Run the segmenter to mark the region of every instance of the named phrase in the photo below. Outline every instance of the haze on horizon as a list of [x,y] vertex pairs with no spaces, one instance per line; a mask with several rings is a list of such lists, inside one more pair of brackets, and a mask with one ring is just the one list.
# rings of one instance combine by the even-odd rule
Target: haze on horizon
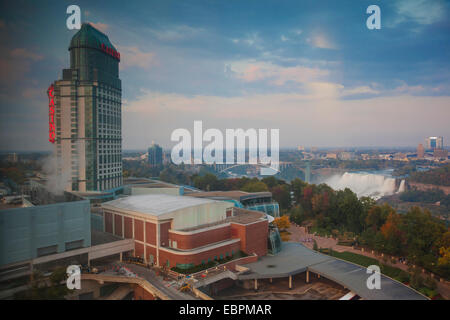
[[[450,4],[445,0],[350,1],[271,1],[165,1],[161,2],[133,1],[124,5],[122,1],[76,1],[82,11],[82,22],[89,22],[107,34],[121,54],[123,150],[145,149],[154,141],[168,149],[173,145],[169,138],[174,129],[185,128],[192,132],[194,120],[202,120],[204,129],[249,128],[280,129],[280,147],[312,146],[325,147],[415,146],[429,136],[444,136],[444,144],[450,137]],[[48,103],[46,91],[49,84],[61,76],[62,69],[69,66],[68,44],[76,31],[66,29],[66,7],[72,3],[62,1],[0,3],[0,150],[50,150],[53,146],[47,141]],[[381,7],[381,30],[367,30],[365,9],[373,3]]]

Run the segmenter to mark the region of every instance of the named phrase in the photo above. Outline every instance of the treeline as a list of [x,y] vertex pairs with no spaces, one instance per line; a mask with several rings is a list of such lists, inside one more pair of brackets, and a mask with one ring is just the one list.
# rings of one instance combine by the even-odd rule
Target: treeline
[[356,194],[349,189],[335,191],[326,184],[315,185],[306,183],[299,179],[295,179],[289,184],[274,177],[268,177],[260,180],[247,178],[231,179],[219,179],[211,174],[193,177],[193,185],[199,189],[212,191],[219,190],[241,190],[250,192],[267,191],[272,192],[273,199],[278,202],[282,213],[289,216],[290,220],[298,224],[310,222],[316,230],[321,230],[327,233],[344,235],[353,234],[356,244],[387,254],[405,257],[412,263],[450,279],[450,233],[444,223],[430,214],[427,210],[423,211],[417,207],[413,208],[406,214],[398,214],[395,209],[386,204],[380,206],[372,199],[368,197],[358,198]]
[[415,172],[410,175],[409,180],[420,183],[446,186],[450,186],[450,163],[439,168],[433,169],[423,172]]
[[399,198],[403,201],[412,202],[434,203],[438,202],[442,205],[446,206],[450,209],[449,204],[450,206],[450,195],[446,195],[441,189],[435,189],[427,190],[421,191],[423,190],[414,189],[408,190],[400,194]]
[[153,166],[146,162],[135,160],[123,160],[123,173],[124,177],[144,177],[148,178],[155,177],[159,177],[161,172],[164,168],[161,166]]

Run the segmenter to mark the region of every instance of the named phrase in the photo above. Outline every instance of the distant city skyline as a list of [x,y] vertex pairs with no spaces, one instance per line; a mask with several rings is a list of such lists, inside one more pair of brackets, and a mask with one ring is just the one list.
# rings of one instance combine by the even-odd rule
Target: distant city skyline
[[[170,141],[171,132],[178,128],[193,129],[194,120],[202,120],[206,128],[271,128],[280,129],[280,148],[295,148],[299,146],[324,148],[369,147],[415,147],[429,136],[444,136],[444,146],[450,134],[450,63],[448,55],[450,44],[449,2],[437,0],[424,1],[416,0],[378,1],[382,17],[380,30],[367,30],[365,9],[374,1],[286,1],[252,1],[213,3],[206,1],[169,1],[159,2],[133,1],[125,5],[119,1],[98,2],[78,1],[84,22],[89,22],[108,34],[121,55],[120,76],[123,82],[123,150],[147,149],[153,140],[167,150],[176,143]],[[0,103],[2,115],[0,119],[0,150],[28,151],[35,150],[52,150],[48,138],[48,99],[46,93],[48,84],[61,76],[61,70],[69,64],[68,43],[77,30],[67,30],[66,23],[68,3],[16,1],[0,4]]]

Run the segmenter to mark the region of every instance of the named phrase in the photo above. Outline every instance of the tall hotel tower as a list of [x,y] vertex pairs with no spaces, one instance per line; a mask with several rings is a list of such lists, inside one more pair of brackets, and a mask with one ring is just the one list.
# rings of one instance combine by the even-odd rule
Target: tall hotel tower
[[122,186],[121,107],[121,81],[119,77],[119,67],[120,55],[111,43],[106,35],[89,24],[83,24],[81,28],[73,37],[69,46],[70,56],[70,69],[63,69],[62,79],[54,82],[48,89],[49,105],[49,141],[55,145],[56,165],[57,175],[63,188],[67,191],[78,191],[83,192],[111,190]]

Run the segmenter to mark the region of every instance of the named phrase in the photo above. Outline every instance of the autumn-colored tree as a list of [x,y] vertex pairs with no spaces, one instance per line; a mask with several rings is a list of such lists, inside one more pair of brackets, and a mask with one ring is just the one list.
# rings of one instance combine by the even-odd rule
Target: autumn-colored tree
[[289,216],[288,215],[284,215],[278,218],[275,218],[273,222],[277,227],[280,230],[284,230],[289,228],[290,226]]
[[384,251],[391,254],[401,254],[403,250],[405,241],[405,237],[404,233],[401,228],[402,219],[400,215],[394,212],[390,212],[388,217],[385,223],[380,229],[380,231],[385,240],[384,247]]
[[438,260],[438,264],[441,266],[445,266],[450,265],[450,247],[444,248],[446,247],[441,247],[440,250],[440,256]]

